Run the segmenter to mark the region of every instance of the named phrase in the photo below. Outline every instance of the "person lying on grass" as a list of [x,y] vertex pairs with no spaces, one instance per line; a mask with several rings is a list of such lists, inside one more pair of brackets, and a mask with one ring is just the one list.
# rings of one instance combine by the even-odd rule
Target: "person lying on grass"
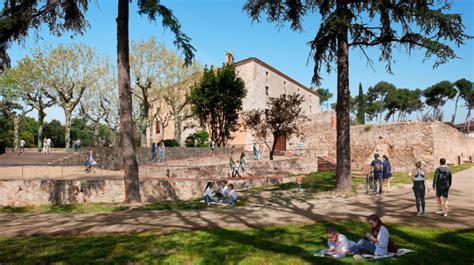
[[327,231],[327,236],[328,240],[327,242],[329,249],[325,250],[322,254],[332,256],[336,258],[341,258],[346,256],[349,252],[349,248],[355,245],[355,242],[348,240],[346,236],[337,232],[334,228],[328,226]]
[[[349,249],[351,253],[356,254],[368,254],[378,256],[386,256],[390,252],[396,253],[398,250],[398,246],[393,242],[389,238],[389,233],[387,229],[383,224],[379,216],[375,214],[368,217],[368,222],[372,228],[371,232],[366,234],[365,238],[360,239],[356,244]],[[360,258],[360,255],[358,256],[355,255],[354,258]]]

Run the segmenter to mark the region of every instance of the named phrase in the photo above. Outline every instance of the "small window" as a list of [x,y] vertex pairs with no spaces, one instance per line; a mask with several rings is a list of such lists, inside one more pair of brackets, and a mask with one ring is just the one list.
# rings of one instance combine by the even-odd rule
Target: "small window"
[[286,81],[283,81],[283,85],[286,86]]
[[269,94],[269,88],[267,85],[265,88],[265,93],[267,97]]
[[159,134],[161,130],[161,126],[160,122],[157,122],[155,125],[155,133],[158,134]]
[[265,77],[268,77],[269,73],[267,70],[265,73]]
[[312,106],[311,105],[309,106],[310,114],[312,113]]

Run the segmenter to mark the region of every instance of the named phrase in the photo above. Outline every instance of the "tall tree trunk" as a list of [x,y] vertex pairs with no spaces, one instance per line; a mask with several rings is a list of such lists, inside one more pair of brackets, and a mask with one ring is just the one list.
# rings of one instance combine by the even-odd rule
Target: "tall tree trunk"
[[138,166],[134,141],[134,129],[132,115],[132,96],[130,86],[129,48],[128,30],[129,22],[129,0],[118,0],[118,6],[117,29],[117,51],[118,73],[119,96],[120,108],[120,124],[121,142],[124,170],[125,196],[125,203],[137,203],[141,201],[139,182],[139,177]]
[[38,129],[37,142],[38,150],[41,151],[42,147],[43,128],[44,124],[44,119],[46,115],[44,112],[44,110],[40,109],[38,112]]
[[181,116],[179,115],[175,115],[174,120],[174,138],[177,142],[181,144],[182,127],[182,123]]
[[70,149],[70,142],[71,122],[71,118],[72,114],[70,110],[65,108],[64,110],[65,114],[65,149],[68,150]]
[[453,115],[452,114],[451,124],[454,125],[455,121],[455,119],[457,111],[458,103],[460,97],[459,94],[456,98],[455,105],[455,109]]
[[468,110],[465,123],[464,130],[467,133],[465,134],[470,134],[471,115],[472,107],[471,105],[468,109]]
[[273,134],[273,142],[271,150],[269,154],[269,160],[273,160],[274,153],[275,151],[278,138],[279,137],[275,134]]
[[140,134],[140,146],[143,147],[147,147],[147,125],[148,123],[146,118],[141,118],[139,122]]
[[[336,178],[336,183],[335,192],[352,192],[351,165],[350,142],[350,124],[349,99],[350,95],[349,84],[349,65],[348,42],[348,35],[346,31],[338,36],[337,69],[338,67],[337,86],[338,88],[337,95],[336,115],[337,119],[337,155]],[[337,4],[339,8],[345,8],[346,4],[341,1]]]
[[20,120],[20,116],[16,114],[13,116],[14,134],[14,140],[13,144],[14,146],[14,152],[17,152],[19,144],[19,132]]
[[101,143],[99,139],[100,130],[100,126],[99,122],[94,122],[93,129],[94,144],[97,148],[97,146],[101,146]]

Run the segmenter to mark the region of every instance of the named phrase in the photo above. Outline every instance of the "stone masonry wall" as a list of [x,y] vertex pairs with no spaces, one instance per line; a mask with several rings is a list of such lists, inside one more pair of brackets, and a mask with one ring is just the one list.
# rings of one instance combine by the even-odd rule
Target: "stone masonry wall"
[[[5,206],[18,206],[35,205],[58,204],[83,203],[87,202],[96,203],[120,203],[124,201],[124,180],[119,180],[17,180],[13,181],[0,181],[0,205]],[[148,180],[140,180],[140,191],[143,203],[149,203],[163,201],[188,200],[199,198],[209,180],[204,179],[197,181]],[[232,181],[236,190],[241,190],[289,182],[294,182],[294,177],[279,177],[255,179],[238,180]]]
[[[446,158],[451,163],[458,164],[459,160],[466,161],[474,157],[474,139],[465,135],[448,125],[438,122],[402,122],[393,124],[351,126],[351,156],[353,169],[361,169],[364,165],[368,165],[373,158],[373,153],[386,154],[390,159],[394,171],[406,172],[414,167],[414,163],[419,160],[423,162],[426,169],[431,170],[438,166],[440,157]],[[320,120],[313,119],[303,126],[306,135],[305,147],[312,150],[321,156],[336,157],[336,130],[330,117],[334,113],[329,112],[319,114]]]
[[[119,147],[97,147],[93,148],[92,147],[94,160],[104,169],[115,170],[121,169],[123,162],[121,150]],[[174,147],[166,147],[165,158],[168,160],[173,160],[186,159],[196,157],[208,156],[211,151],[211,148],[196,148]],[[137,147],[136,152],[139,166],[147,164],[151,159],[151,148]],[[85,162],[88,149],[82,148],[79,157],[73,157],[64,161],[64,165],[81,165]],[[242,149],[238,148],[216,148],[213,152],[214,155],[228,154],[232,151],[236,153],[241,152]],[[158,153],[157,158],[158,160]]]

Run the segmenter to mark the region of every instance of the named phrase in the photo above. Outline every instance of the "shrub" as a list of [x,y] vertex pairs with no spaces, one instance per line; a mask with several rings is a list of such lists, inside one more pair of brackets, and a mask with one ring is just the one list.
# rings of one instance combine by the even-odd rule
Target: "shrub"
[[178,147],[180,146],[179,142],[178,142],[174,139],[167,139],[163,140],[165,147]]

